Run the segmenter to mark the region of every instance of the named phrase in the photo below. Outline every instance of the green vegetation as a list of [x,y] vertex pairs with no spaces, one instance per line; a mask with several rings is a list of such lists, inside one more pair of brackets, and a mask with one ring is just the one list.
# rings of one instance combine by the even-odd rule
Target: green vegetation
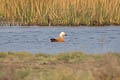
[[0,0],[0,24],[3,25],[7,24],[8,25],[119,25],[120,23],[120,0]]
[[114,53],[96,54],[85,54],[81,52],[77,52],[61,53],[52,55],[46,54],[42,54],[40,53],[36,54],[32,54],[25,52],[0,52],[0,80],[120,80],[120,54],[118,53]]

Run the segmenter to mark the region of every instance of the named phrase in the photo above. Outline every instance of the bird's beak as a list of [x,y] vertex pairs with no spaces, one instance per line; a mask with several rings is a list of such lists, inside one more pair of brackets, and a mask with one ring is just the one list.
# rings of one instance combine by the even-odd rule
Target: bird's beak
[[66,33],[65,36],[68,36]]

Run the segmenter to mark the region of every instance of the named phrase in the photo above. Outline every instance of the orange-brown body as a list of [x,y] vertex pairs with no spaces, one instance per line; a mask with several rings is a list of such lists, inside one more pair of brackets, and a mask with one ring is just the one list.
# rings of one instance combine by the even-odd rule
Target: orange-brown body
[[64,42],[64,36],[66,36],[66,33],[64,32],[62,32],[59,34],[59,38],[52,38],[50,39],[52,43],[53,42]]
[[64,39],[60,38],[55,38],[57,39],[54,38],[49,39],[52,41],[50,42],[64,42]]

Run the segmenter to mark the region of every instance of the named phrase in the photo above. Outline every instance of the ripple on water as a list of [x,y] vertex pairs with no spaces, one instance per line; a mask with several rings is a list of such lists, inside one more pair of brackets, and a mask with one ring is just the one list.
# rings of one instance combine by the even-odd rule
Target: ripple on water
[[[56,53],[68,51],[82,51],[88,53],[98,53],[107,52],[111,51],[120,52],[120,48],[118,44],[120,44],[120,28],[118,27],[109,27],[103,28],[105,27],[100,28],[96,27],[90,28],[91,27],[77,28],[68,27],[56,28],[51,27],[41,28],[14,28],[10,27],[12,28],[0,28],[0,51],[28,51],[34,53],[42,52],[47,53]],[[65,36],[65,42],[63,43],[51,43],[50,40],[51,37],[58,37],[60,32],[62,32],[62,31],[66,32],[68,35],[69,36]]]

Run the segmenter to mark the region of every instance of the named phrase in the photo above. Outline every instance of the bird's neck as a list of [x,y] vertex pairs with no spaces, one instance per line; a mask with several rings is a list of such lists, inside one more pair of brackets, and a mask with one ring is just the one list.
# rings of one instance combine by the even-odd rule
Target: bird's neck
[[61,36],[60,34],[59,38],[64,39],[64,36]]

